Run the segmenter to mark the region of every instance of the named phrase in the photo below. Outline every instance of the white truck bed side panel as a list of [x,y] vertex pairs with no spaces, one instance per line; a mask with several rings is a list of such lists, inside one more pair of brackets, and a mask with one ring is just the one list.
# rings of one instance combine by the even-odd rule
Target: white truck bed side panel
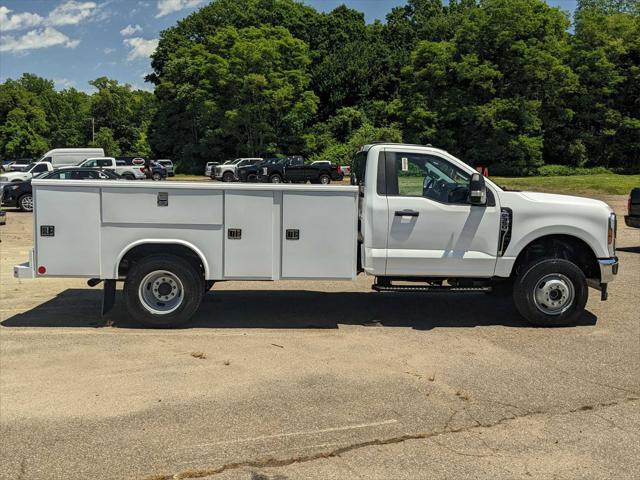
[[224,275],[228,278],[247,278],[270,279],[274,277],[273,265],[274,249],[274,236],[273,232],[274,222],[274,191],[256,191],[247,190],[245,191],[225,191],[225,219],[224,246]]
[[[219,190],[204,190],[172,188],[168,185],[164,184],[155,188],[141,188],[103,187],[103,198],[102,215],[104,223],[162,224],[177,225],[222,225],[223,211],[223,192]],[[158,194],[167,194],[167,206],[158,206]]]
[[[39,186],[34,190],[36,211],[35,239],[37,256],[35,269],[43,265],[46,269],[46,275],[57,276],[100,277],[100,253],[101,249],[100,234],[100,189],[96,187],[75,187],[72,194],[63,185],[57,186]],[[54,226],[53,236],[42,236],[41,226]]]
[[[355,192],[303,192],[283,191],[282,260],[282,279],[307,278],[352,279],[356,276],[357,231],[357,197]],[[287,229],[298,230],[299,240],[286,239]]]
[[130,225],[108,224],[102,226],[102,266],[103,278],[117,278],[117,268],[119,261],[127,251],[140,244],[154,244],[165,243],[185,246],[201,256],[205,264],[206,280],[218,280],[223,278],[222,265],[222,225],[216,225],[182,226],[175,228],[168,225]]

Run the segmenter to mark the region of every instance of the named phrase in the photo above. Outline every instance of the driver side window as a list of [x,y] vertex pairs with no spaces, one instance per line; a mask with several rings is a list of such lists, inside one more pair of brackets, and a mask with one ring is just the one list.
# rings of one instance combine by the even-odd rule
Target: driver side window
[[469,182],[471,175],[443,158],[434,155],[403,152],[386,152],[387,195],[423,197],[440,203],[453,204],[468,204]]

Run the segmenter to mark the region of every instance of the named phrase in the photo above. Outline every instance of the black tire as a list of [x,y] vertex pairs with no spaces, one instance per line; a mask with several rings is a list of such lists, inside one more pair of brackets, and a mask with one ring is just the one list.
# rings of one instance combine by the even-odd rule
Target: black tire
[[327,185],[331,183],[331,177],[327,174],[321,174],[318,179],[318,183],[325,185]]
[[283,183],[282,177],[278,174],[274,174],[269,177],[270,183],[279,184],[279,183]]
[[32,212],[33,210],[33,197],[31,193],[26,193],[19,197],[17,201],[17,205],[20,210],[24,212]]
[[162,180],[162,175],[160,173],[156,172],[154,173],[153,173],[151,178],[152,178],[153,181],[158,181]]
[[135,176],[133,174],[129,173],[126,173],[122,175],[122,179],[123,178],[126,180],[135,180]]
[[204,283],[204,289],[205,293],[211,290],[213,287],[215,283],[215,281],[211,280],[206,280]]
[[228,171],[223,174],[222,179],[223,182],[232,182],[234,179],[234,175],[232,172]]
[[[188,321],[200,306],[205,286],[204,278],[199,268],[194,262],[179,256],[154,254],[143,258],[132,266],[127,276],[124,287],[125,304],[130,315],[137,321],[147,326],[157,328],[169,328],[178,326]],[[154,313],[145,306],[142,298],[144,289],[140,286],[150,274],[162,271],[167,272],[178,279],[183,286],[177,290],[182,293],[182,298],[173,311],[166,313]],[[146,290],[148,294],[152,285],[150,281]],[[157,302],[158,308],[164,308],[164,304]]]
[[520,314],[530,323],[537,326],[551,327],[575,324],[583,314],[588,297],[588,287],[585,275],[578,266],[567,260],[554,258],[537,260],[524,267],[514,281],[513,294],[514,303]]

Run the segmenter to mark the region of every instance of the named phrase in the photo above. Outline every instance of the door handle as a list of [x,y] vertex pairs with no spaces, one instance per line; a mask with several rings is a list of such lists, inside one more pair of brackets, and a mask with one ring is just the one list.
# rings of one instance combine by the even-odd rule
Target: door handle
[[395,211],[395,216],[399,216],[401,217],[406,216],[413,217],[417,217],[419,216],[419,212],[417,211],[405,209],[406,210],[399,211]]

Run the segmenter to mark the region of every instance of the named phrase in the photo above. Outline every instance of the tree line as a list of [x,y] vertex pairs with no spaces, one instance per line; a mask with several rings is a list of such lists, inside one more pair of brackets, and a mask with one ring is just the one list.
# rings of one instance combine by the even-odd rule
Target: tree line
[[[471,164],[489,165],[494,173],[528,174],[547,163],[579,167],[599,166],[627,171],[640,171],[640,8],[637,0],[579,0],[574,17],[540,0],[450,0],[446,5],[440,0],[411,0],[389,12],[385,22],[366,23],[362,13],[343,5],[326,14],[293,0],[216,0],[162,32],[147,80],[154,86],[154,95],[102,78],[93,82],[98,92],[88,96],[72,89],[55,92],[50,82],[27,75],[0,85],[0,155],[37,150],[46,144],[70,146],[89,141],[86,117],[96,118],[96,144],[109,144],[122,153],[173,158],[184,170],[199,169],[206,162],[242,156],[271,156],[295,154],[347,164],[358,146],[375,140],[430,144],[446,149]],[[48,92],[44,99],[35,89]]]

